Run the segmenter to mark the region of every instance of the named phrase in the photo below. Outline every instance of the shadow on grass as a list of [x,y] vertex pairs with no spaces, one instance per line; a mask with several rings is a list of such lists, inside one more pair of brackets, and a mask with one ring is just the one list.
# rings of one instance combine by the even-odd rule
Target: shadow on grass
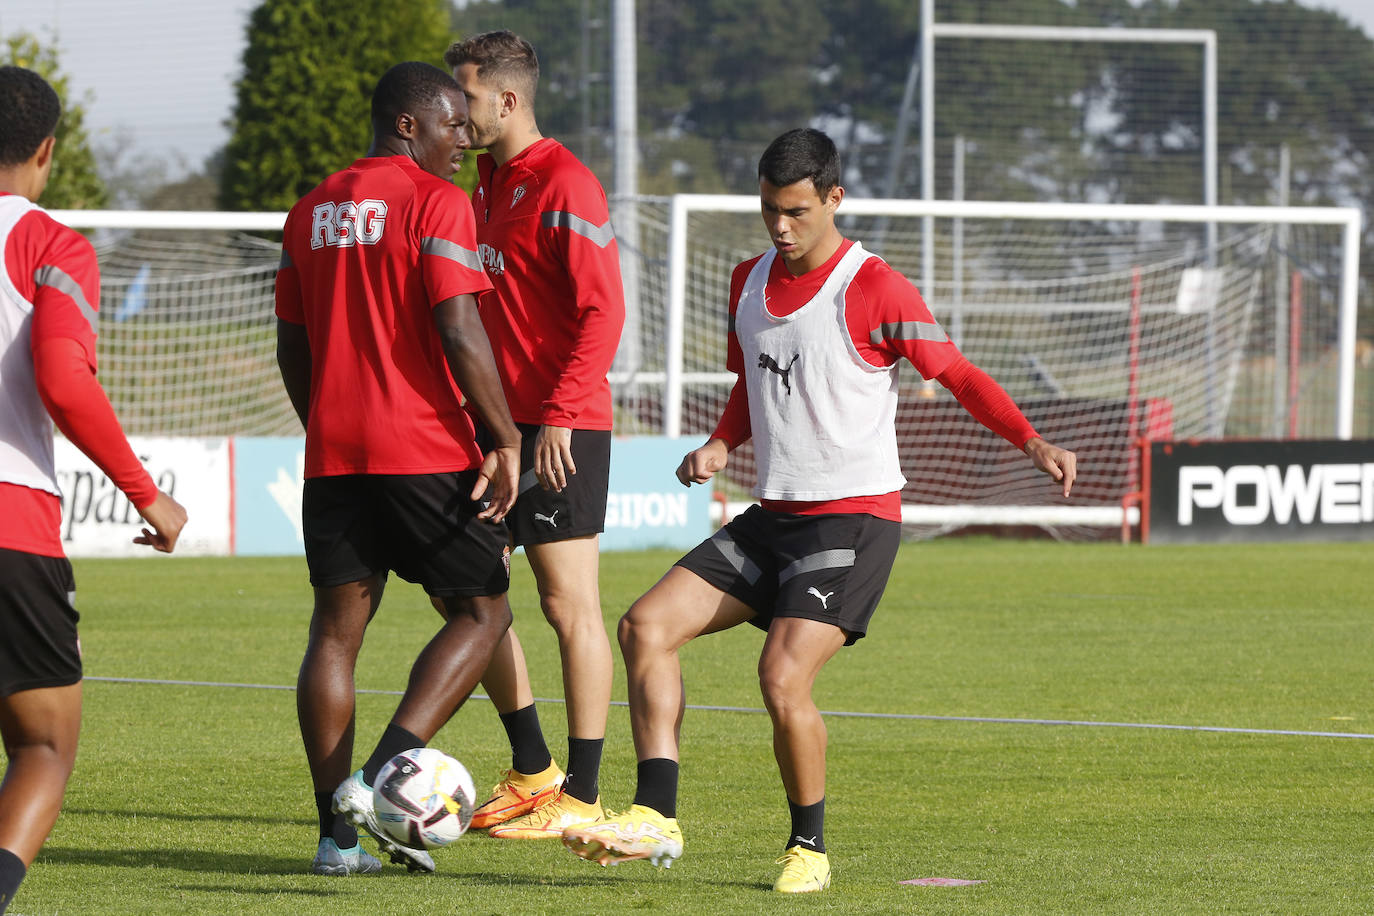
[[189,848],[173,849],[162,848],[144,849],[75,849],[49,844],[40,852],[40,860],[53,864],[88,865],[145,869],[151,867],[164,868],[201,873],[230,873],[298,876],[308,872],[310,857],[290,858]]
[[316,897],[331,897],[341,892],[341,887],[300,888],[296,887],[248,887],[238,884],[182,884],[170,885],[170,889],[186,893],[205,893],[228,896],[254,894],[274,897],[288,895]]
[[75,815],[116,817],[124,819],[143,818],[154,820],[167,820],[191,822],[208,822],[227,823],[231,822],[264,824],[274,827],[281,827],[294,825],[313,828],[317,826],[316,819],[303,817],[287,818],[274,816],[247,814],[239,812],[229,813],[221,812],[199,813],[106,809],[65,806],[62,810],[63,816]]
[[[378,875],[343,879],[309,875],[307,857],[285,859],[278,857],[184,849],[117,849],[95,850],[72,849],[49,845],[40,853],[40,861],[50,864],[145,869],[153,867],[205,874],[232,873],[273,877],[303,878],[320,884],[308,887],[277,884],[255,887],[231,883],[170,885],[175,889],[188,892],[276,895],[293,894],[326,897],[345,891],[349,883],[394,880],[434,883],[439,887],[455,881],[470,890],[484,888],[496,889],[513,887],[600,890],[631,884],[637,889],[644,890],[644,882],[594,869],[580,875],[562,875],[551,879],[547,873],[524,875],[480,869],[452,869],[441,862],[437,875],[413,875],[396,866],[388,866]],[[716,880],[693,878],[692,886],[709,885],[725,890],[771,891],[771,886],[751,881]]]

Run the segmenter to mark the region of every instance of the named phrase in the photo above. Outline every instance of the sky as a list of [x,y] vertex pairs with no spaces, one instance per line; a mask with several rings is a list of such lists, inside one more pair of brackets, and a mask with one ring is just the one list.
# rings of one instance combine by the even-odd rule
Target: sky
[[[168,180],[198,170],[202,162],[229,139],[226,123],[232,112],[235,81],[239,75],[249,13],[260,0],[117,0],[0,0],[0,36],[26,30],[49,42],[55,35],[63,68],[77,94],[87,94],[87,125],[97,148],[120,148],[128,156],[163,162]],[[1374,0],[1301,0],[1302,5],[1336,11],[1374,37]]]

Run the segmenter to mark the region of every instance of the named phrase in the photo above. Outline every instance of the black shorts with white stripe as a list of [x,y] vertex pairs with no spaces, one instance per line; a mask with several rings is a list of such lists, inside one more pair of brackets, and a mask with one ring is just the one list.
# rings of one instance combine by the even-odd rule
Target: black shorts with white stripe
[[845,632],[847,646],[862,638],[884,591],[900,542],[900,523],[861,513],[820,515],[786,514],[752,506],[676,563],[748,605],[758,613],[750,622],[766,631],[775,617],[799,617],[831,624]]

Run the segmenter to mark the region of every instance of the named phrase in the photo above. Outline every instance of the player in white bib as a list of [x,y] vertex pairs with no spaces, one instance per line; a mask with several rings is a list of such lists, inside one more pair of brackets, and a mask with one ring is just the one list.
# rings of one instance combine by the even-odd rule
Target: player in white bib
[[678,650],[694,638],[749,622],[767,631],[758,667],[761,691],[773,725],[773,744],[792,818],[775,890],[790,893],[824,890],[831,880],[824,834],[826,729],[811,694],[816,675],[841,648],[862,638],[883,592],[900,540],[902,477],[896,444],[897,364],[905,358],[926,378],[940,380],[977,419],[1021,449],[1068,497],[1076,475],[1076,456],[1043,440],[1002,388],[958,353],[909,280],[839,232],[834,215],[843,199],[838,154],[830,138],[813,129],[785,132],[768,147],[759,163],[761,211],[773,248],[734,269],[727,366],[739,376],[712,438],[685,456],[676,473],[683,485],[706,483],[728,463],[730,451],[753,439],[760,505],[752,507],[684,557],[622,617],[618,633],[627,668],[629,703],[638,764],[636,795],[628,813],[566,830],[563,841],[579,856],[605,865],[640,859],[666,866],[683,853],[683,836],[676,819],[679,729],[684,707]]

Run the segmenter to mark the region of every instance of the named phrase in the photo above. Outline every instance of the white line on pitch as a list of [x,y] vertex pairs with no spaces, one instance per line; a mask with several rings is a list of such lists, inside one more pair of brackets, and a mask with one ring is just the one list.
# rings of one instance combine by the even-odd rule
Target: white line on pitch
[[[1104,721],[934,715],[920,714],[881,713],[821,710],[823,716],[893,720],[920,720],[924,721],[1140,729],[1260,735],[1374,739],[1374,734],[1347,732],[1271,729],[1150,723],[1108,722]],[[296,686],[225,682],[88,676],[84,680],[112,683],[238,688],[294,691]],[[688,704],[686,708],[701,711],[716,711],[763,714],[767,711],[761,708]],[[354,693],[363,694],[400,696],[404,691],[390,690],[357,689]],[[564,699],[535,697],[536,702],[562,704]],[[474,693],[469,696],[475,699],[490,699],[486,695]],[[612,706],[629,706],[625,701],[611,701]]]

